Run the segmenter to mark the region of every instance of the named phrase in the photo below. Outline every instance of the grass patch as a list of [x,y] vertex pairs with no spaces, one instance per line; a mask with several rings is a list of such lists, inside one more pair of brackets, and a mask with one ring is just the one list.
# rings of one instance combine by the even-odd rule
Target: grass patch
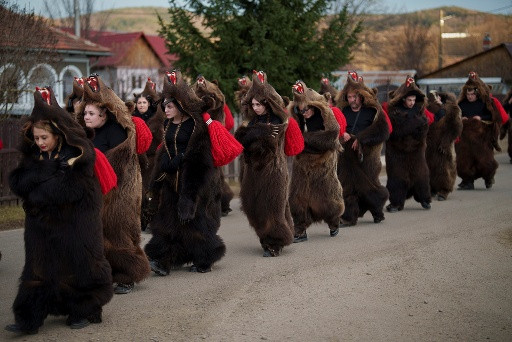
[[5,230],[21,228],[23,227],[24,223],[25,214],[22,206],[0,206],[0,231]]

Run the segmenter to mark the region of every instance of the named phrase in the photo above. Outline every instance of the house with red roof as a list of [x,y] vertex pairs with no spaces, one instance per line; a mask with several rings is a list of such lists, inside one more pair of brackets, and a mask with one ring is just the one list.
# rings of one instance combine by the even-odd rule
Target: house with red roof
[[142,32],[128,32],[124,33],[103,31],[103,32],[90,32],[91,40],[98,44],[107,48],[112,52],[112,55],[98,58],[91,61],[91,68],[92,72],[98,73],[107,85],[113,89],[116,94],[124,100],[129,100],[133,99],[133,93],[139,93],[143,90],[146,81],[149,76],[156,84],[161,84],[165,70],[172,69],[173,61],[177,60],[177,56],[168,54],[165,40],[159,36],[153,35],[148,35]]

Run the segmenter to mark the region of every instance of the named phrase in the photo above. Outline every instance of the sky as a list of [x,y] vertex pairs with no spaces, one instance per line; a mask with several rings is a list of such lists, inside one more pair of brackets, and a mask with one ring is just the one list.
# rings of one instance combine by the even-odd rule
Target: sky
[[[457,1],[441,0],[380,0],[381,8],[387,13],[401,13],[434,8],[445,6],[456,6],[474,10],[496,14],[501,14],[512,15],[512,0],[461,0]],[[96,8],[100,10],[106,10],[114,8],[150,6],[157,7],[168,7],[168,0],[112,0],[110,1],[96,1]],[[16,3],[22,8],[27,6],[37,14],[44,14],[44,0],[7,0],[11,3]],[[50,2],[57,2],[57,0],[50,0]]]

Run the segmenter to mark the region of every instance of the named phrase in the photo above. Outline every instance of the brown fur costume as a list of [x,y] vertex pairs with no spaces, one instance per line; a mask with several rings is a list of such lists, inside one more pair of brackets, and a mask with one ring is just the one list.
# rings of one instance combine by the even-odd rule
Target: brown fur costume
[[[429,182],[429,172],[425,157],[426,143],[426,138],[428,131],[428,121],[424,112],[425,106],[425,96],[411,77],[407,77],[406,82],[391,94],[388,106],[388,114],[392,124],[393,130],[386,144],[386,170],[388,179],[386,186],[389,192],[390,205],[387,207],[389,211],[402,210],[406,199],[412,197],[426,209],[430,208],[431,196]],[[414,116],[410,118],[403,104],[403,99],[410,95],[416,95],[415,109]]]
[[512,99],[512,87],[507,94],[505,98],[502,103],[504,109],[508,115],[509,116],[509,120],[501,127],[501,130],[500,139],[504,139],[508,132],[508,146],[507,151],[510,158],[510,163],[512,163],[512,124],[510,118],[512,115],[512,103],[510,102]]
[[475,119],[463,119],[463,128],[460,140],[455,146],[457,158],[457,174],[462,180],[462,184],[473,183],[477,178],[483,178],[487,188],[490,188],[494,182],[494,176],[498,167],[498,164],[494,157],[494,149],[501,151],[498,142],[498,138],[502,120],[500,114],[491,97],[490,89],[478,76],[475,72],[471,72],[466,83],[463,87],[457,102],[458,104],[466,100],[466,96],[468,89],[476,89],[478,96],[492,115],[492,122]]
[[329,99],[332,103],[331,105],[335,107],[337,106],[336,102],[336,98],[338,98],[339,91],[331,84],[328,78],[323,77],[321,80],[320,85],[321,83],[319,94],[324,95],[329,102]]
[[[388,190],[380,183],[379,176],[382,168],[381,155],[383,144],[389,137],[389,127],[383,110],[377,99],[375,92],[364,85],[363,81],[355,80],[349,75],[346,84],[336,99],[338,106],[342,111],[349,105],[347,97],[349,92],[354,92],[362,97],[362,106],[374,109],[376,113],[372,124],[355,135],[345,142],[340,138],[344,149],[339,155],[338,174],[343,190],[345,210],[341,218],[346,225],[356,225],[358,217],[362,217],[369,209],[376,224],[384,219],[383,208],[389,196]],[[356,152],[352,147],[353,143],[357,139],[359,148]]]
[[[13,305],[17,329],[7,329],[12,331],[35,333],[48,315],[68,315],[67,324],[73,324],[85,319],[95,323],[101,322],[102,306],[109,302],[113,294],[111,268],[104,255],[101,218],[100,214],[102,199],[99,183],[94,174],[95,149],[84,131],[64,109],[60,108],[52,91],[44,100],[41,92],[34,92],[34,109],[25,126],[24,136],[20,148],[23,155],[21,163],[9,176],[11,190],[23,199],[23,207],[26,213],[24,237],[25,243],[25,263],[20,280],[19,290]],[[45,159],[41,157],[32,132],[33,124],[41,120],[47,120],[59,137],[59,147],[54,158]]]
[[437,200],[445,200],[449,193],[453,191],[454,185],[457,177],[456,170],[456,160],[454,142],[460,135],[462,131],[462,122],[460,109],[457,105],[455,96],[450,93],[438,93],[443,105],[439,105],[435,100],[434,94],[429,93],[428,97],[429,103],[427,108],[431,113],[436,113],[444,108],[445,114],[439,121],[432,123],[429,127],[427,138],[426,158],[430,174],[430,186],[432,195],[437,194]]
[[164,275],[168,274],[171,268],[175,268],[193,262],[192,271],[206,272],[210,270],[212,264],[219,260],[224,256],[226,248],[224,243],[217,233],[220,226],[220,191],[221,187],[220,169],[214,167],[210,139],[207,126],[201,115],[213,105],[213,99],[209,97],[199,98],[184,80],[179,70],[173,70],[164,77],[163,98],[169,99],[173,98],[190,117],[194,122],[194,127],[186,148],[181,165],[176,172],[172,173],[163,172],[160,167],[160,161],[165,153],[171,158],[168,145],[162,147],[157,156],[154,173],[155,179],[161,183],[160,207],[151,224],[152,238],[144,248],[151,261],[152,268],[157,274]]
[[76,117],[77,113],[74,113],[75,105],[76,102],[82,99],[84,90],[83,91],[84,79],[82,78],[74,77],[72,91],[66,98],[64,103],[66,104],[65,110],[66,109],[69,113],[73,113]]
[[[213,105],[208,111],[212,119],[221,122],[224,126],[225,122],[225,112],[224,114],[225,97],[218,86],[218,83],[215,79],[211,82],[207,80],[202,76],[198,76],[196,81],[192,87],[198,97],[209,96],[214,100]],[[222,168],[220,168],[220,174],[222,187],[221,192],[221,206],[222,216],[225,216],[232,211],[230,207],[230,202],[234,196],[234,194],[229,185],[225,180],[224,174]]]
[[[241,202],[250,224],[254,228],[264,250],[264,256],[278,256],[283,247],[292,243],[293,239],[293,222],[290,211],[288,199],[288,172],[286,158],[284,151],[285,133],[288,123],[289,114],[285,111],[283,99],[267,81],[265,73],[261,71],[253,74],[252,84],[242,102],[243,123],[235,133],[235,137],[244,145],[244,173],[240,192]],[[276,125],[259,123],[248,125],[256,116],[251,104],[253,98],[265,106],[282,120],[282,124]],[[277,131],[277,135],[273,136],[273,131]]]
[[[164,126],[165,114],[160,105],[161,100],[160,96],[156,91],[156,84],[148,78],[143,92],[139,94],[134,94],[135,104],[139,97],[145,97],[149,103],[148,111],[153,113],[149,119],[145,121],[151,132],[153,138],[150,147],[144,154],[138,155],[142,179],[142,196],[141,219],[141,229],[145,230],[156,210],[157,205],[152,205],[151,199],[153,194],[147,194],[151,180],[152,172],[154,167],[157,148],[162,142],[164,131]],[[132,115],[143,118],[136,109]]]
[[[242,103],[247,92],[252,86],[252,82],[247,75],[242,76],[244,77],[238,78],[238,82],[239,90],[235,91],[235,102],[237,106],[241,111],[242,107]],[[244,172],[244,168],[245,164],[244,162],[243,153],[239,157],[239,175],[238,179],[240,184],[242,184]],[[243,210],[243,206],[241,206],[241,210]]]
[[[290,113],[298,123],[304,137],[305,147],[303,151],[294,158],[289,201],[291,211],[295,226],[295,236],[299,237],[305,234],[308,227],[314,222],[325,221],[331,230],[331,235],[336,235],[339,223],[339,219],[344,210],[342,189],[336,172],[337,168],[338,154],[341,149],[338,137],[340,128],[327,102],[326,98],[312,89],[308,88],[304,82],[298,80],[293,87],[293,100],[288,107]],[[321,114],[324,130],[306,131],[306,120],[302,114],[297,114],[299,107],[310,108],[314,111],[316,115]]]
[[[104,196],[104,206],[102,212],[102,217],[104,232],[106,256],[112,267],[113,281],[117,283],[128,284],[134,282],[139,282],[146,278],[150,272],[149,264],[146,256],[140,247],[141,238],[140,219],[142,184],[140,169],[136,149],[136,130],[131,118],[131,113],[125,104],[110,88],[106,87],[102,80],[96,74],[87,79],[84,89],[84,97],[78,111],[82,114],[87,103],[98,103],[112,114],[117,122],[127,131],[127,139],[117,146],[104,153],[115,171],[118,180],[117,187]],[[79,115],[78,119],[80,124],[85,127],[83,115]]]

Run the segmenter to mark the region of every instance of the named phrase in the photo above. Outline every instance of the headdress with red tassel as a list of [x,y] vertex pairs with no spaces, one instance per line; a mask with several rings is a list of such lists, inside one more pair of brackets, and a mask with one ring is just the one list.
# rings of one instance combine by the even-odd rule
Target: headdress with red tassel
[[232,161],[243,152],[243,147],[229,132],[220,122],[212,119],[208,113],[203,113],[202,115],[204,120],[208,127],[208,131],[210,136],[212,155],[214,160],[214,164],[216,167],[226,165]]

